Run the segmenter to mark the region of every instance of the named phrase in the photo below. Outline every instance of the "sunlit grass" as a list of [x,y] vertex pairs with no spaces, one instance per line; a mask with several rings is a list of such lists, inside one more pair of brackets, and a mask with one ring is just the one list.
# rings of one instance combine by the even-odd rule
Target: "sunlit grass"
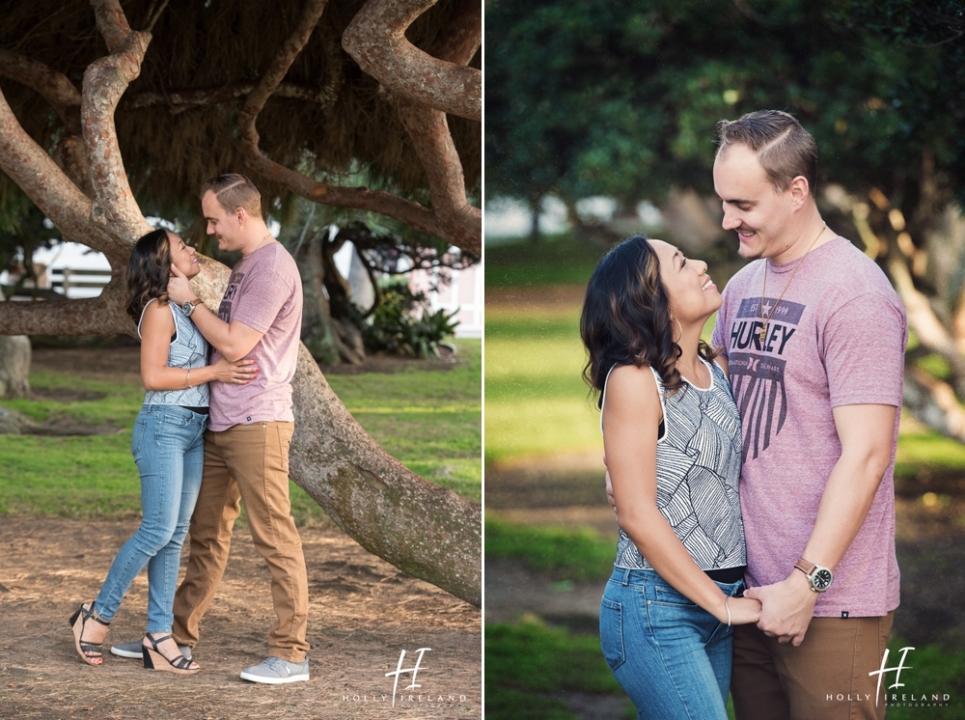
[[[4,400],[4,405],[40,422],[68,421],[79,425],[118,428],[114,433],[85,436],[0,436],[0,514],[10,513],[81,518],[117,518],[140,512],[140,488],[137,470],[130,451],[132,425],[143,400],[143,389],[138,382],[116,383],[88,380],[79,375],[38,371],[31,374],[31,387],[40,399]],[[458,340],[460,364],[448,372],[429,372],[412,369],[394,374],[331,375],[327,380],[361,425],[388,452],[414,472],[477,503],[481,496],[481,340]],[[290,484],[293,513],[300,524],[312,523],[325,514],[300,487]],[[56,400],[58,388],[90,393],[90,400]]]

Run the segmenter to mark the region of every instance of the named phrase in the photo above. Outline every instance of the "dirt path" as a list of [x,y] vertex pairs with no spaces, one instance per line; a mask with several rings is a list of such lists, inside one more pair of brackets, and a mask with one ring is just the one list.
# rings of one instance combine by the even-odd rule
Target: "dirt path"
[[[144,670],[140,662],[108,656],[103,668],[88,667],[76,655],[67,619],[80,602],[93,599],[118,548],[137,527],[137,520],[122,522],[5,518],[0,519],[0,718],[7,720],[62,720],[83,718],[185,720],[221,720],[289,718],[479,718],[481,714],[480,611],[427,583],[412,578],[367,552],[337,529],[308,528],[302,531],[310,583],[311,681],[284,686],[255,685],[238,679],[239,670],[265,657],[265,634],[272,620],[268,570],[254,548],[247,530],[236,530],[231,559],[218,596],[204,620],[195,658],[205,668],[198,675],[185,677]],[[147,584],[144,573],[135,582],[111,628],[107,642],[136,639],[143,634]],[[397,669],[402,650],[406,651],[404,668],[410,668],[419,648],[432,648],[424,654],[416,679],[421,688],[401,693],[412,673],[401,675],[393,708],[393,678],[384,675]]]

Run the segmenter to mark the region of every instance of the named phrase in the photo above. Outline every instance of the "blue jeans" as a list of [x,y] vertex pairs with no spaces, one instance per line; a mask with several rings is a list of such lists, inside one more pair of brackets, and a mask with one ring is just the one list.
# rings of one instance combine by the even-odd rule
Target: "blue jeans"
[[[631,570],[615,568],[603,594],[600,615],[601,645],[607,662],[619,682],[637,708],[639,718],[652,718],[664,720],[727,720],[726,705],[730,681],[732,649],[732,629],[676,591],[653,570]],[[745,585],[742,581],[734,584],[716,583],[727,596],[739,595]]]
[[147,633],[169,633],[173,624],[173,601],[178,578],[181,550],[200,489],[203,465],[203,436],[208,417],[179,406],[167,405],[144,405],[136,418],[132,439],[132,452],[140,474],[143,518],[139,529],[119,550],[95,602],[98,615],[108,622],[112,620],[132,582],[144,567],[148,566],[149,591]]

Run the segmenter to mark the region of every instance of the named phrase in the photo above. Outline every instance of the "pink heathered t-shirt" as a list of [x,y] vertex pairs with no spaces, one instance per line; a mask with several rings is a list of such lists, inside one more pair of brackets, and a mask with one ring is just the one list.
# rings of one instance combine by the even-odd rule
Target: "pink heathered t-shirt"
[[[904,306],[880,269],[846,239],[838,237],[810,252],[791,281],[796,262],[776,267],[761,259],[747,265],[728,283],[711,342],[727,357],[733,392],[742,421],[744,447],[740,491],[747,546],[749,586],[769,585],[789,577],[811,534],[825,486],[842,450],[831,409],[854,404],[902,405],[903,357],[908,337]],[[894,454],[862,527],[834,571],[833,585],[817,601],[815,616],[866,617],[885,615],[899,604],[899,571],[895,553]],[[771,316],[766,339],[760,343],[762,280],[766,267],[767,279],[763,313],[765,318],[786,286],[786,292]],[[893,440],[897,443],[898,421],[896,417]]]
[[[293,421],[291,381],[296,368],[300,337],[302,306],[302,289],[298,268],[288,251],[278,242],[271,242],[242,258],[233,270],[219,308],[219,318],[229,323],[236,320],[264,334],[246,358],[255,360],[259,371],[257,379],[246,385],[211,382],[209,430],[224,431],[235,425],[269,421]],[[212,356],[212,363],[221,358],[221,353],[215,350]]]

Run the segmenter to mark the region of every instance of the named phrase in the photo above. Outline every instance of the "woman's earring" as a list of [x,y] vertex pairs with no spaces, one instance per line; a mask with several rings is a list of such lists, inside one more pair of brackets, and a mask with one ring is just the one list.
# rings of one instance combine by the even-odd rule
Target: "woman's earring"
[[679,341],[679,340],[682,336],[683,332],[682,327],[679,321],[679,319],[675,318],[673,318],[676,323],[677,323],[680,334],[678,338],[674,342]]

